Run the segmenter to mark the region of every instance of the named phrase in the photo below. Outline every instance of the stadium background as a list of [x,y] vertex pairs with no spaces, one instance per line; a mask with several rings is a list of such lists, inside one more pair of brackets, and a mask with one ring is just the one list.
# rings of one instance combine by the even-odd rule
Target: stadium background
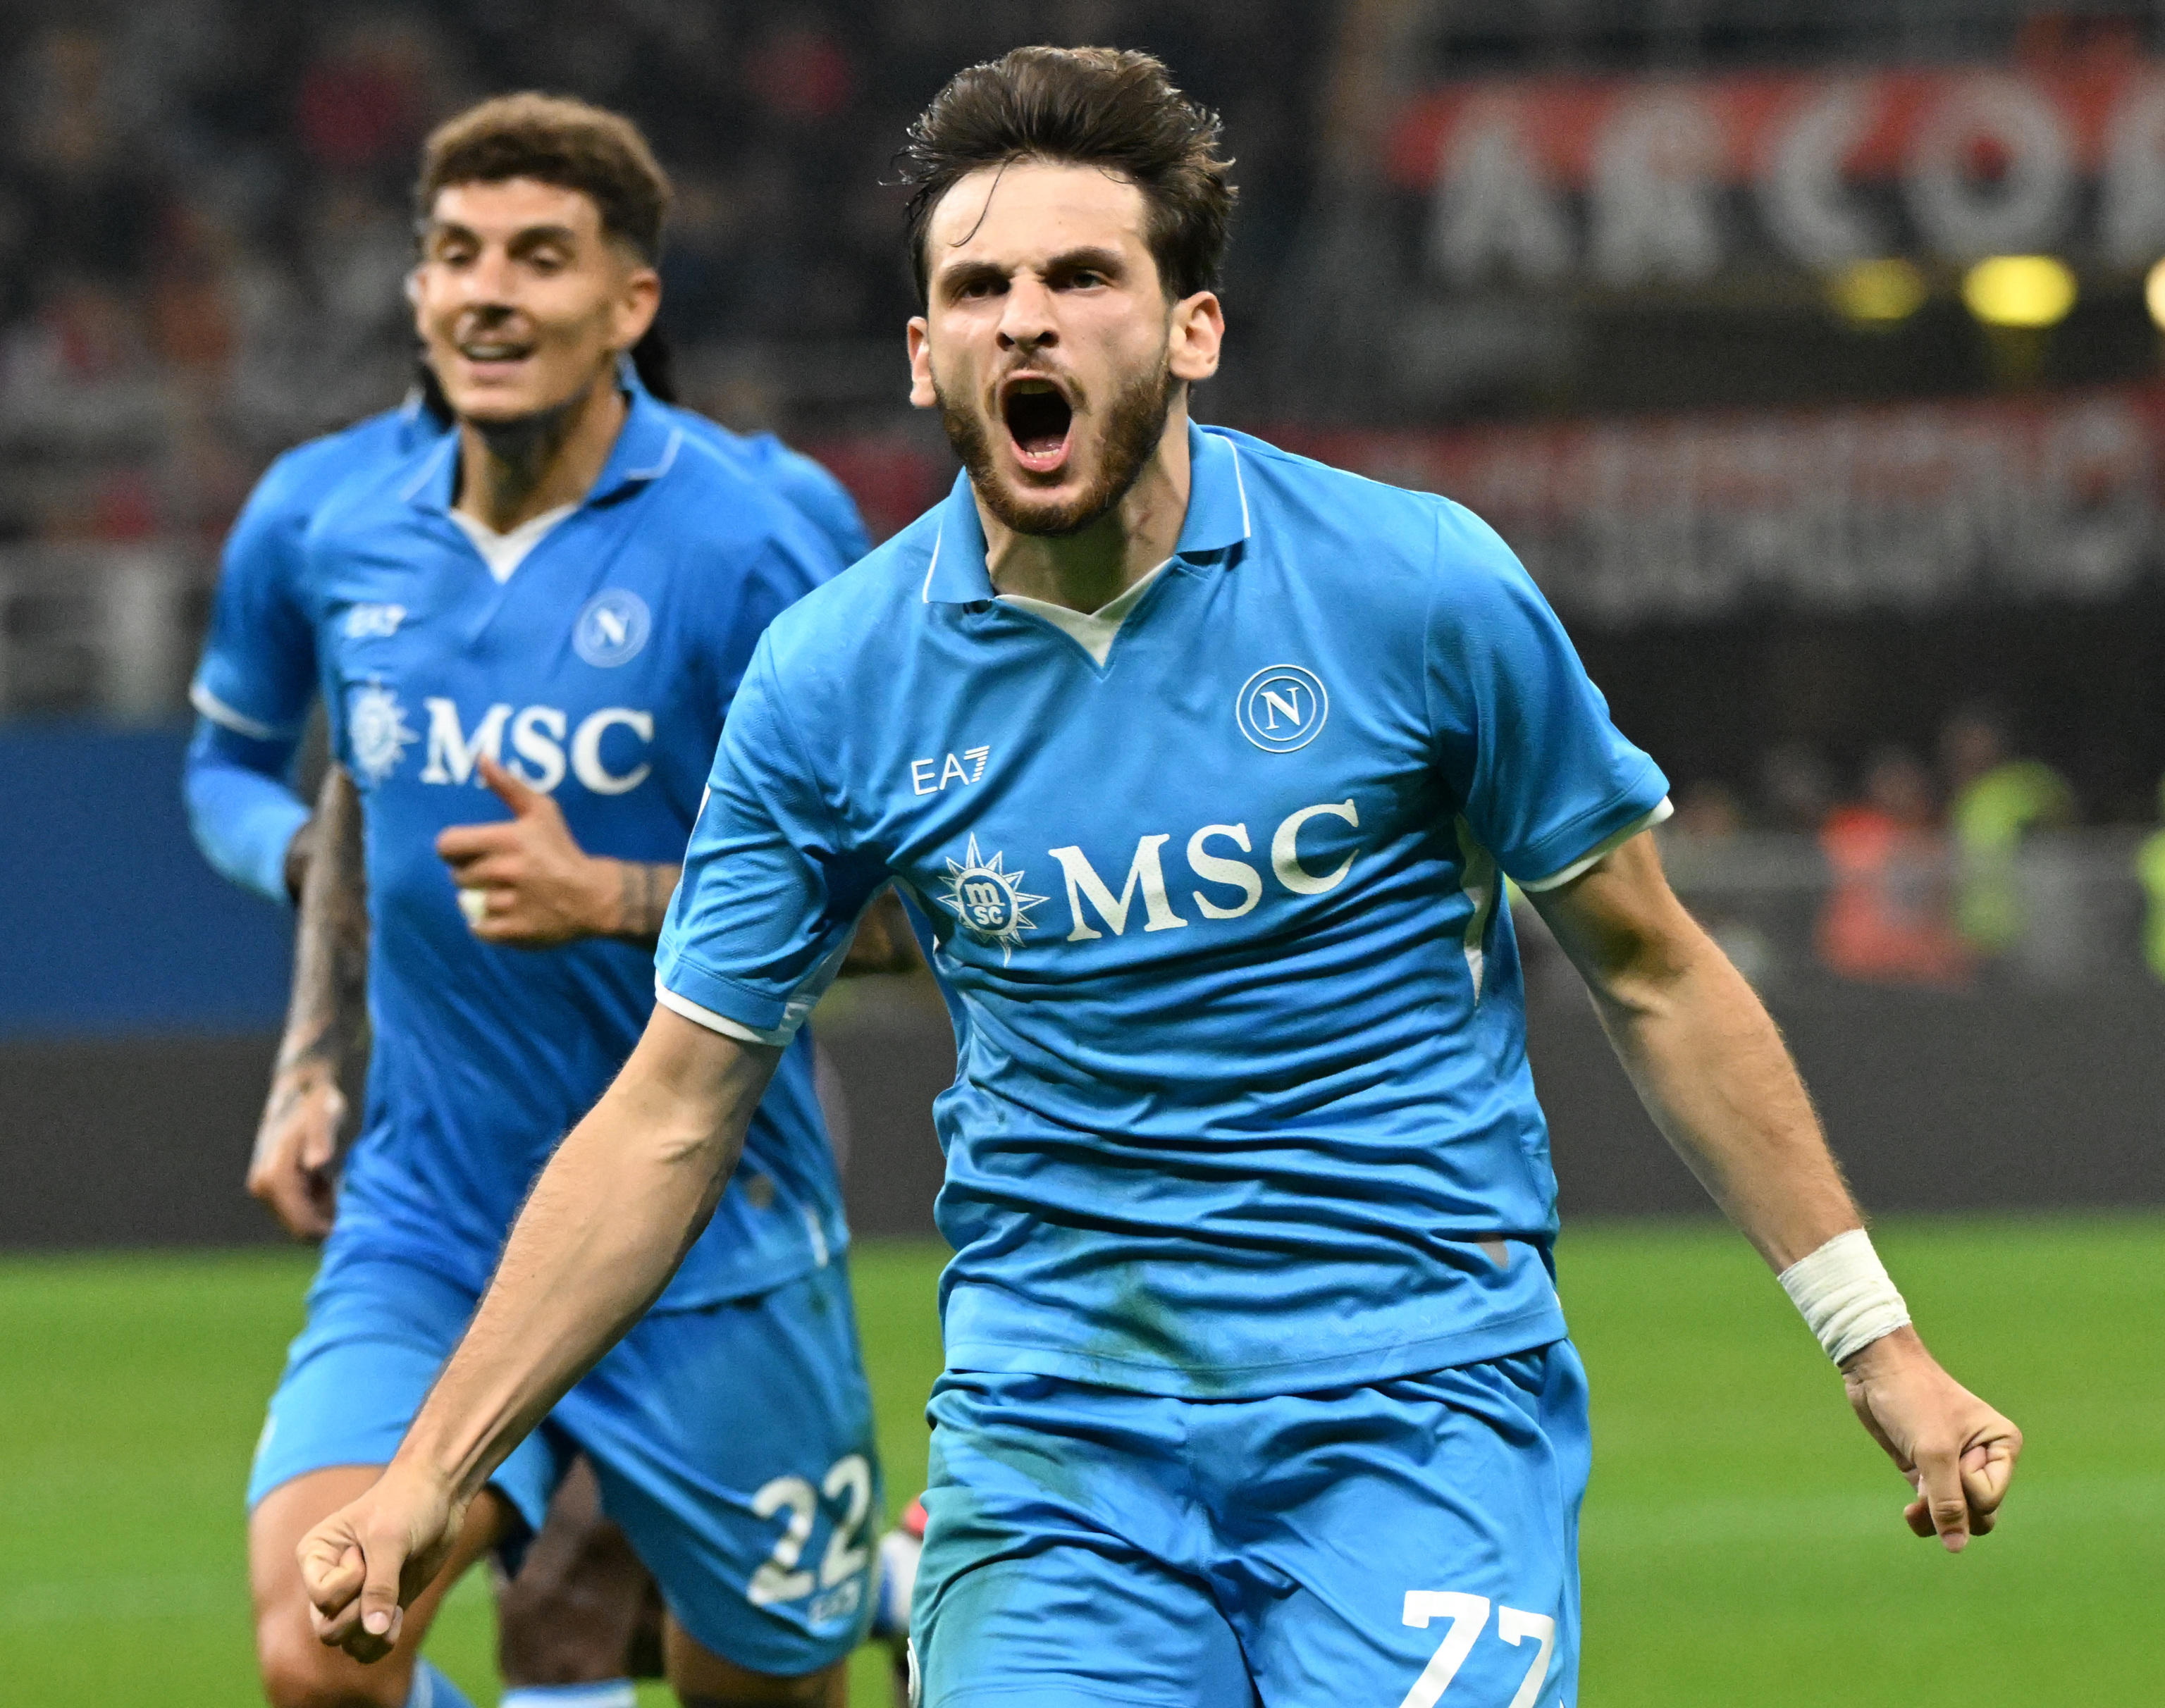
[[[0,1699],[48,1705],[250,1700],[237,1493],[305,1274],[237,1185],[282,1002],[287,922],[212,877],[188,843],[176,788],[189,675],[224,525],[270,455],[395,397],[409,361],[398,288],[410,244],[403,192],[419,135],[461,101],[508,87],[568,89],[636,115],[678,180],[665,313],[687,399],[733,424],[772,426],[837,469],[883,533],[952,476],[935,425],[902,407],[899,324],[910,308],[887,162],[904,122],[954,67],[1028,39],[1148,45],[1225,116],[1245,188],[1227,292],[1231,355],[1198,412],[1475,505],[1527,555],[1631,733],[1678,784],[1671,869],[1783,1021],[1921,1317],[1952,1364],[2025,1424],[2034,1443],[2006,1533],[1957,1563],[1928,1558],[1894,1523],[1899,1490],[1851,1425],[1806,1336],[1640,1115],[1568,975],[1527,916],[1531,1039],[1565,1184],[1564,1290],[1596,1377],[1599,1463],[1587,1535],[1588,1703],[2036,1704],[2155,1697],[2165,1490],[2165,564],[2158,525],[2165,400],[2165,7],[1954,0],[1397,0],[803,5],[482,0],[407,9],[198,0],[65,8],[14,0],[0,30]],[[937,1359],[929,1098],[949,1071],[945,1016],[919,980],[870,980],[838,991],[819,1018],[843,1087],[867,1332],[898,1490],[922,1468],[918,1406]],[[486,1701],[486,1596],[457,1598],[438,1649]]]

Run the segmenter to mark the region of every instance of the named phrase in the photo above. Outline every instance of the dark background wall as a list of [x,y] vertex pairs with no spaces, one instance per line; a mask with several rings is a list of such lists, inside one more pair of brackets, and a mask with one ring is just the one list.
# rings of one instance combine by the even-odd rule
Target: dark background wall
[[[2165,993],[2104,999],[1993,997],[1864,991],[1790,1002],[1778,1012],[1864,1201],[1880,1211],[2165,1204]],[[242,1242],[274,1237],[240,1184],[272,1051],[269,1034],[241,1037],[0,1043],[0,1248]],[[951,1038],[943,1010],[922,986],[879,980],[822,1033],[846,1111],[848,1199],[854,1227],[862,1235],[928,1234],[942,1164],[929,1116],[931,1099],[952,1075]],[[1589,1013],[1561,1006],[1536,1011],[1531,1027],[1536,1075],[1551,1121],[1566,1217],[1708,1211],[1708,1200],[1651,1127]]]

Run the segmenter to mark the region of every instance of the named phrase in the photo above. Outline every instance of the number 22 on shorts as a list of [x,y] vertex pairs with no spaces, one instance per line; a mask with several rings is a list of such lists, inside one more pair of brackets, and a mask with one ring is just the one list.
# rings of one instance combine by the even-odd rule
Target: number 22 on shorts
[[746,1597],[755,1606],[767,1606],[808,1596],[817,1588],[830,1589],[863,1571],[870,1557],[862,1533],[869,1511],[872,1487],[871,1468],[864,1455],[851,1453],[830,1468],[821,1488],[830,1500],[846,1500],[845,1516],[833,1531],[816,1579],[811,1570],[798,1569],[798,1562],[813,1529],[819,1500],[809,1480],[798,1476],[777,1476],[759,1490],[753,1500],[754,1514],[765,1520],[787,1509],[790,1517],[769,1558],[754,1573]]
[[[1487,1597],[1464,1592],[1409,1591],[1405,1595],[1403,1621],[1406,1626],[1425,1629],[1439,1616],[1450,1621],[1444,1640],[1408,1692],[1399,1708],[1435,1708],[1487,1625],[1492,1604]],[[1538,1639],[1538,1649],[1508,1708],[1534,1708],[1549,1669],[1554,1644],[1556,1624],[1553,1617],[1506,1606],[1498,1609],[1498,1636],[1515,1648],[1529,1635]]]

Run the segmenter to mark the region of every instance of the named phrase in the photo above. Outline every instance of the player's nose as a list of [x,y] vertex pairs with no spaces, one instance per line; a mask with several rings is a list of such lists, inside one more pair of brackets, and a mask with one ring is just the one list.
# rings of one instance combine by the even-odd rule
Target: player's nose
[[1058,343],[1051,293],[1037,281],[1019,278],[1012,281],[1003,299],[1003,309],[998,332],[1001,344],[1028,349]]

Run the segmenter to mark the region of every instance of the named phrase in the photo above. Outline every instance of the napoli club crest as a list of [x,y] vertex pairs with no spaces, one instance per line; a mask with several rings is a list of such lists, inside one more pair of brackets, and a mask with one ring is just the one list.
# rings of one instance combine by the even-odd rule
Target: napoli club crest
[[652,628],[649,606],[635,593],[625,589],[608,589],[596,595],[582,609],[574,628],[573,645],[580,659],[598,668],[612,668],[627,663],[645,646]]

